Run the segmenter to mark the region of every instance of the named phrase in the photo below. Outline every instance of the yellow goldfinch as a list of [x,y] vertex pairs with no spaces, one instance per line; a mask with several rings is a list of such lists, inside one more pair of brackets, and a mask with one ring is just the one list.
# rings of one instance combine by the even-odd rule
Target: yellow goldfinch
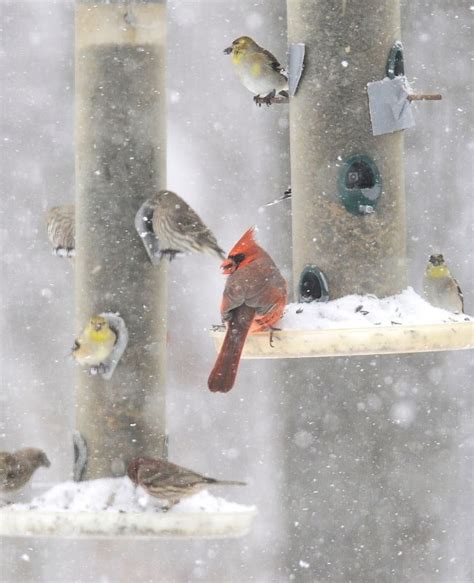
[[263,103],[270,105],[274,97],[278,93],[285,97],[288,97],[288,78],[283,68],[272,53],[261,47],[252,39],[247,36],[242,36],[233,41],[232,45],[224,50],[224,54],[232,54],[232,60],[235,69],[243,85],[254,94],[254,101],[259,107]]
[[114,347],[117,338],[115,333],[110,327],[107,319],[101,316],[94,316],[89,321],[81,334],[75,341],[73,349],[73,355],[77,362],[82,365],[97,366],[105,366],[104,362],[110,355]]
[[51,208],[47,214],[47,230],[49,239],[53,247],[55,255],[69,257],[74,255],[75,249],[75,207],[72,203]]
[[453,312],[464,312],[463,295],[458,283],[451,273],[441,253],[436,255],[431,255],[425,272],[423,286],[425,295],[428,301],[435,306]]
[[40,467],[50,467],[50,462],[46,455],[41,449],[33,448],[25,448],[12,453],[4,451],[0,452],[0,491],[9,492],[17,490],[25,486],[32,476],[35,471]]

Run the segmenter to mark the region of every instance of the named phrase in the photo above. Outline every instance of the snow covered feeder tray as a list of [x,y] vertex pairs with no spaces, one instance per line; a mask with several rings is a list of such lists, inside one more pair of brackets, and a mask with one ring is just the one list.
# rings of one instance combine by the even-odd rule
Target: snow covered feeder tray
[[[431,306],[412,289],[408,288],[400,294],[381,299],[371,295],[364,296],[352,295],[325,303],[319,302],[295,304],[289,304],[281,321],[277,326],[282,329],[273,333],[273,348],[267,332],[248,335],[243,352],[243,358],[292,358],[346,356],[444,351],[470,349],[474,348],[474,318],[463,313],[456,314]],[[224,339],[224,326],[214,327],[210,334],[218,351]]]
[[249,532],[253,520],[257,513],[256,507],[242,505],[212,496],[205,490],[194,496],[184,499],[170,510],[166,512],[162,510],[157,500],[149,497],[141,488],[136,489],[127,477],[74,482],[70,481],[58,484],[42,495],[25,504],[11,504],[0,509],[0,536],[40,536],[70,538],[150,538],[154,537],[169,538],[218,538],[243,536]]

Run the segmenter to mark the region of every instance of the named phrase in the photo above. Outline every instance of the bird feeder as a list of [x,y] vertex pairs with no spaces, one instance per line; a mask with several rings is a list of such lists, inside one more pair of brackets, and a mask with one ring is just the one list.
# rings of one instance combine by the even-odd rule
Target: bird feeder
[[[373,294],[381,298],[398,293],[407,287],[405,196],[403,160],[403,133],[394,130],[413,125],[410,102],[415,99],[437,99],[441,96],[416,96],[409,92],[405,76],[403,46],[397,38],[400,32],[398,2],[383,6],[374,1],[362,10],[345,2],[339,3],[288,0],[289,31],[290,126],[293,238],[293,277],[295,284],[295,296],[301,304],[333,300],[354,294]],[[473,321],[441,323],[359,327],[353,330],[350,323],[336,330],[283,329],[273,335],[280,340],[271,347],[266,333],[248,335],[242,358],[286,358],[406,353],[469,349],[473,347]],[[375,116],[391,118],[390,131],[373,132]],[[214,327],[210,333],[218,350],[225,334],[222,327]],[[394,98],[387,102],[384,97],[386,85]],[[382,91],[374,100],[367,102],[367,87],[370,95]],[[331,91],[320,79],[331,77]],[[387,75],[381,82],[366,82]],[[368,15],[372,12],[378,15],[375,21]],[[378,110],[373,114],[374,102]],[[388,107],[388,114],[380,110]]]
[[[142,201],[166,186],[165,58],[166,52],[166,5],[164,0],[141,0],[119,3],[106,0],[76,0],[76,117],[76,255],[75,272],[77,329],[92,314],[103,313],[119,336],[105,374],[88,375],[79,369],[76,375],[76,417],[74,478],[82,481],[69,487],[88,485],[96,479],[123,476],[129,461],[136,457],[165,457],[167,446],[165,413],[167,277],[166,262],[154,267],[155,252],[150,252],[150,211]],[[65,508],[60,511],[14,508],[0,509],[0,534],[7,536],[41,536],[81,538],[124,537],[157,537],[172,538],[240,536],[247,533],[256,512],[254,507],[239,507],[237,511],[127,512],[109,510],[76,512]],[[134,221],[139,206],[142,214]],[[140,237],[134,230],[138,221]]]

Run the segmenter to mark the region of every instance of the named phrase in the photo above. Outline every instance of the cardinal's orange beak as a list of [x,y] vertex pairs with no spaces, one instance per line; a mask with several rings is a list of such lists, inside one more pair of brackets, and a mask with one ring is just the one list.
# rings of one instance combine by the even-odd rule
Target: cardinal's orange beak
[[236,266],[235,262],[231,259],[227,258],[221,264],[222,273],[225,275],[228,275],[234,272],[236,268]]

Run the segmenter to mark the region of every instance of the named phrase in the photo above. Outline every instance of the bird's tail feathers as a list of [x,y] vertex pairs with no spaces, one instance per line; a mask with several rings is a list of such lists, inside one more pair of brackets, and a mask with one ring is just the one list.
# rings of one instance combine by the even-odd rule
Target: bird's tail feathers
[[229,486],[246,486],[247,484],[248,483],[242,481],[226,480],[219,480],[215,479],[208,482],[211,484]]
[[242,351],[250,328],[255,315],[255,309],[244,304],[232,311],[230,320],[228,322],[225,338],[216,362],[208,380],[208,386],[211,392],[227,392],[231,390],[234,385]]

